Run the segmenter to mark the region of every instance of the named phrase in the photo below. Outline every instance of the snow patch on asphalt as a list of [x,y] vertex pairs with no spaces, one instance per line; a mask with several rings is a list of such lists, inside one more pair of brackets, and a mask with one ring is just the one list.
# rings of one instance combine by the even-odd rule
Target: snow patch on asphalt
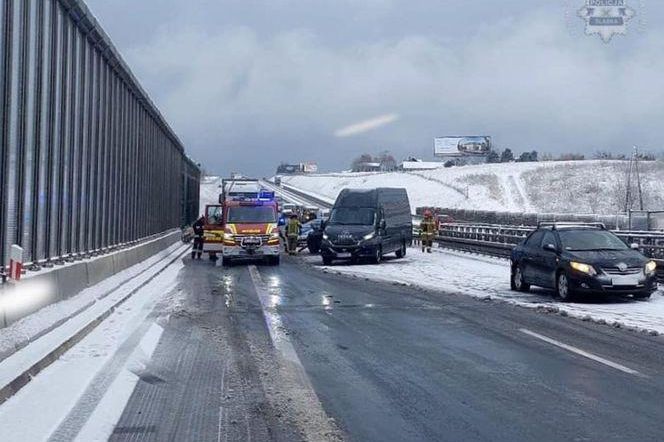
[[511,292],[509,283],[510,273],[508,260],[439,249],[434,249],[433,254],[423,254],[417,249],[411,248],[404,259],[387,259],[379,265],[347,265],[341,264],[330,266],[320,266],[320,257],[308,256],[306,260],[325,272],[346,275],[398,284],[412,285],[431,290],[466,295],[485,300],[498,300],[519,306],[624,328],[632,329],[653,334],[664,334],[664,292],[660,289],[648,301],[635,300],[625,297],[598,298],[583,302],[565,303],[555,300],[551,291],[535,288],[530,293]]

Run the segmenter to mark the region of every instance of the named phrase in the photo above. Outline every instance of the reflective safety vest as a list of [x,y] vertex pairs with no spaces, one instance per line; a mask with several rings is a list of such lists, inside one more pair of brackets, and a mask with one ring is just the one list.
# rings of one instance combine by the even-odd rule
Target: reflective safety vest
[[289,220],[286,229],[287,235],[299,235],[300,231],[300,222],[297,220]]
[[422,233],[425,234],[434,234],[435,232],[435,224],[433,220],[432,219],[428,220],[424,219],[421,223],[420,228]]

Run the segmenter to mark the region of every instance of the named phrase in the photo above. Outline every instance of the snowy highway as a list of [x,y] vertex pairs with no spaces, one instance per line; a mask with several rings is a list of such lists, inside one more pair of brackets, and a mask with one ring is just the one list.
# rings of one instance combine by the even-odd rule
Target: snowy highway
[[[451,285],[425,289],[413,285],[364,279],[370,269],[392,270],[389,260],[382,266],[356,266],[352,276],[340,274],[349,266],[322,267],[312,257],[286,257],[280,267],[246,264],[223,268],[204,261],[192,261],[186,254],[176,260],[79,342],[0,407],[0,423],[4,440],[377,440],[659,440],[664,428],[660,399],[664,391],[661,369],[664,364],[664,343],[661,338],[558,315],[542,314],[510,304],[464,295],[462,290]],[[0,373],[5,374],[7,360],[1,362]]]
[[[662,372],[664,361],[664,292],[656,292],[648,302],[616,297],[572,303],[559,303],[545,289],[522,293],[509,290],[509,268],[507,260],[435,248],[430,255],[411,247],[405,259],[387,259],[380,265],[322,265],[320,255],[283,256],[280,267],[248,262],[226,268],[206,260],[190,260],[188,245],[176,244],[67,300],[52,305],[0,331],[0,425],[7,440],[35,441],[152,440],[360,440],[364,441],[445,440],[659,440],[664,430],[664,413],[658,402],[664,391]],[[265,182],[289,203],[315,205],[304,196]],[[210,199],[216,196],[217,181],[206,183]]]
[[643,32],[644,26],[664,18],[664,2],[647,10],[635,1],[572,1],[562,9],[547,2],[381,1],[278,2],[45,0],[3,0],[0,17],[0,442],[432,442],[664,442],[664,155],[659,128],[663,97],[659,94],[662,32]]

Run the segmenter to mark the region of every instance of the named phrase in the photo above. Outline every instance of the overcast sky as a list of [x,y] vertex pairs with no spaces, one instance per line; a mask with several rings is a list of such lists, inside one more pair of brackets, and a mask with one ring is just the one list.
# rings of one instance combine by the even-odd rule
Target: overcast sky
[[[274,171],[279,162],[317,161],[322,170],[341,170],[361,153],[389,150],[399,159],[412,155],[431,160],[434,137],[444,135],[491,135],[496,147],[553,152],[627,151],[635,144],[652,151],[661,151],[664,114],[664,1],[626,0],[637,14],[628,24],[627,36],[616,36],[608,44],[584,33],[584,21],[575,15],[585,0],[150,0],[86,0],[91,9],[186,146],[188,152],[210,172],[228,174],[231,170],[261,177]],[[371,119],[365,132],[351,126]]]

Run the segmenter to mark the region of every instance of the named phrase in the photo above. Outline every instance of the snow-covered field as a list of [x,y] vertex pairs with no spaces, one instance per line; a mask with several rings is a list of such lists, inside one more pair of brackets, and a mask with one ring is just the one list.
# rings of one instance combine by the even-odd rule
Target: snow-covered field
[[[486,164],[421,171],[381,173],[338,173],[282,177],[283,183],[333,200],[340,190],[347,187],[364,188],[387,186],[398,186],[407,188],[412,207],[431,206],[480,210],[589,213],[614,214],[621,210],[624,199],[629,162],[621,161],[571,161],[557,162]],[[641,175],[646,209],[664,209],[664,162],[640,162]]]
[[433,254],[422,254],[419,250],[412,248],[404,260],[389,259],[378,265],[346,265],[320,266],[320,256],[306,256],[306,260],[317,265],[323,271],[351,276],[415,286],[438,291],[471,296],[475,298],[497,300],[528,308],[543,310],[592,321],[654,333],[664,334],[664,292],[660,289],[647,301],[638,301],[622,297],[600,298],[572,303],[563,303],[554,299],[552,292],[535,288],[529,293],[511,292],[509,281],[509,262],[505,260],[439,249],[434,249]]

